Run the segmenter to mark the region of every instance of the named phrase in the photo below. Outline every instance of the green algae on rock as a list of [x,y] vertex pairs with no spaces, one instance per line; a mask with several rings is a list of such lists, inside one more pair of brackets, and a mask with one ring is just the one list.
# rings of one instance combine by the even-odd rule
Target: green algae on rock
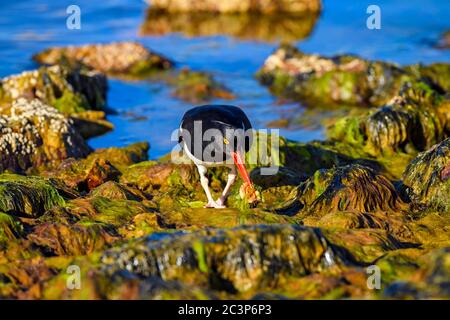
[[393,299],[450,299],[450,247],[445,248],[437,249],[427,255],[426,264],[422,269],[417,270],[415,274],[402,281],[393,281],[383,292],[383,297]]
[[157,70],[164,70],[172,67],[173,63],[166,58],[149,50],[137,42],[117,42],[105,44],[92,44],[80,46],[56,47],[47,49],[33,56],[34,60],[42,64],[52,65],[67,61],[72,65],[80,63],[100,72],[113,76],[127,76],[136,77],[143,76]]
[[224,1],[219,2],[211,0],[198,1],[192,0],[153,0],[149,3],[152,8],[164,10],[170,12],[191,12],[195,11],[204,12],[229,13],[244,12],[259,12],[267,14],[276,12],[285,13],[290,13],[319,12],[321,9],[321,4],[320,0],[280,0],[259,1],[247,0],[242,0],[238,1],[234,0]]
[[206,72],[198,71],[194,71],[188,68],[182,68],[178,70],[169,71],[148,77],[150,81],[163,82],[172,88],[171,92],[173,96],[182,100],[192,103],[199,103],[206,102],[212,99],[217,99],[230,100],[235,98],[232,92],[227,87],[215,80],[213,76]]
[[69,157],[73,157],[78,158],[86,156],[90,151],[90,149],[82,138],[74,128],[71,121],[66,118],[60,112],[36,99],[30,101],[20,98],[13,102],[11,106],[4,108],[0,107],[0,172],[6,171],[21,172],[31,167],[36,167],[65,159]]
[[0,251],[4,249],[7,245],[9,241],[16,239],[23,233],[23,226],[17,218],[6,213],[0,212]]
[[9,103],[21,97],[32,99],[36,98],[66,114],[70,114],[92,109],[101,109],[104,105],[106,100],[107,82],[106,78],[103,74],[82,68],[70,68],[60,65],[55,65],[50,67],[43,66],[36,70],[23,72],[21,74],[8,76],[0,80],[0,101],[3,103]]
[[428,150],[419,154],[408,166],[405,171],[403,177],[403,182],[412,201],[418,204],[424,205],[430,208],[439,210],[447,213],[450,209],[450,139],[449,137],[438,144],[433,146]]
[[[317,229],[286,225],[274,225],[268,226],[261,225],[257,226],[247,226],[231,229],[210,229],[184,234],[176,234],[169,237],[157,236],[142,239],[121,247],[108,250],[102,257],[103,269],[110,274],[122,270],[126,270],[141,277],[156,276],[160,277],[164,280],[180,280],[186,283],[193,283],[219,291],[236,292],[244,291],[257,287],[274,286],[279,278],[285,276],[295,276],[299,277],[314,272],[320,272],[329,268],[338,267],[344,263],[339,255],[334,252],[333,248]],[[166,258],[160,259],[162,253]]]
[[404,81],[408,79],[407,73],[397,66],[389,63],[374,61],[369,61],[353,56],[339,56],[328,58],[312,54],[304,54],[296,48],[290,45],[281,45],[265,62],[262,68],[258,71],[257,76],[261,83],[270,87],[275,94],[301,100],[312,103],[317,102],[328,104],[344,103],[344,104],[369,106],[380,105],[386,102],[397,93]]
[[87,223],[79,222],[74,224],[54,223],[49,222],[40,224],[34,228],[33,232],[28,235],[28,239],[34,244],[42,248],[44,253],[55,255],[80,255],[87,254],[102,248],[106,245],[116,240],[114,236],[110,234],[102,224],[94,223]]
[[390,176],[399,178],[405,167],[418,152],[426,150],[446,137],[448,133],[449,120],[447,115],[450,105],[447,100],[423,83],[416,83],[412,86],[405,86],[400,93],[387,104],[381,108],[369,111],[364,115],[342,118],[329,128],[327,134],[332,144],[330,144],[331,149],[344,154],[376,160]]
[[311,33],[319,15],[310,13],[305,14],[291,13],[283,13],[263,14],[254,12],[248,13],[229,13],[217,15],[218,14],[207,12],[169,12],[165,10],[157,9],[150,7],[146,13],[145,21],[140,25],[139,35],[148,36],[163,35],[169,33],[181,33],[189,37],[202,36],[212,36],[225,34],[239,39],[275,42],[280,41],[297,41],[305,38]]
[[0,174],[0,211],[13,215],[37,217],[43,214],[48,210],[55,206],[64,205],[65,201],[58,191],[54,184],[49,180],[36,176],[24,176],[13,174]]
[[121,173],[120,170],[123,170],[131,164],[143,161],[147,159],[149,146],[147,142],[139,142],[120,148],[116,147],[97,149],[85,158],[77,160],[71,158],[62,162],[57,166],[41,172],[42,176],[55,178],[60,180],[70,188],[86,192],[108,181],[117,181]]
[[350,165],[326,170],[319,170],[305,182],[299,186],[298,191],[297,200],[301,205],[302,209],[300,215],[304,217],[311,215],[315,217],[321,217],[329,213],[351,211],[359,212],[363,213],[381,211],[395,212],[406,208],[406,207],[394,186],[386,177],[376,172],[372,169],[358,165]]

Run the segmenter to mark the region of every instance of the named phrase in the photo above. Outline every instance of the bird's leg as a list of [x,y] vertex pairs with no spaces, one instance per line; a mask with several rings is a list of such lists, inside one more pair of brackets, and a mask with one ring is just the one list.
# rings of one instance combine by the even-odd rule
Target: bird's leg
[[236,169],[233,165],[233,168],[232,166],[228,175],[227,183],[221,195],[217,201],[216,202],[218,205],[225,206],[225,203],[229,195],[229,192],[231,187],[234,183],[236,180],[237,175],[236,173]]
[[207,170],[206,167],[198,165],[198,172],[199,170],[201,184],[204,190],[207,197],[208,203],[203,207],[208,208],[224,208],[224,206],[222,205],[217,204],[212,197],[208,184],[209,182],[207,176],[206,178],[206,174]]

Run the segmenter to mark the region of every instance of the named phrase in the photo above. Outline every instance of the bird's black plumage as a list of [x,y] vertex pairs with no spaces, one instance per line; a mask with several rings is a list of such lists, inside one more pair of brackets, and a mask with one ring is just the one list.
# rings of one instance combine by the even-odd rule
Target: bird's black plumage
[[[251,132],[252,126],[248,118],[242,110],[236,106],[226,105],[203,105],[188,110],[183,116],[180,127],[182,129],[179,141],[182,142],[183,147],[187,149],[197,160],[212,162],[222,162],[220,161],[208,161],[212,159],[204,159],[203,151],[207,148],[213,148],[212,156],[221,155],[218,159],[229,159],[230,155],[224,143],[224,138],[228,141],[235,151],[240,148],[246,152],[250,149],[253,137]],[[218,130],[219,135],[215,134],[212,137],[204,136],[210,129]],[[200,146],[196,150],[194,146],[196,142]],[[189,138],[185,137],[189,133]],[[197,121],[197,128],[195,124]]]

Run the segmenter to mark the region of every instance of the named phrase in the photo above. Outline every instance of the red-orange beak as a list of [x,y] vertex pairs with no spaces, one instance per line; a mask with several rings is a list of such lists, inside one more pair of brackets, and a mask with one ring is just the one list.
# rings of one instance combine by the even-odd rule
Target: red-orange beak
[[243,161],[242,157],[239,152],[235,152],[231,151],[231,155],[235,164],[238,169],[240,174],[243,179],[249,186],[253,187],[253,185],[249,175]]

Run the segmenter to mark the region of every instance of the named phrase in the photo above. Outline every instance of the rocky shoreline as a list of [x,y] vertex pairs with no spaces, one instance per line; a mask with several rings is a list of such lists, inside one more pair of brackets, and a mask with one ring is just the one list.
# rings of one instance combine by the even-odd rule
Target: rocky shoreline
[[[250,167],[252,179],[260,190],[263,200],[256,208],[244,207],[239,196],[239,184],[233,188],[227,210],[202,209],[204,198],[194,165],[171,163],[168,156],[157,160],[148,160],[149,143],[143,142],[120,148],[91,149],[84,140],[114,128],[107,120],[107,76],[129,79],[143,78],[162,82],[172,87],[174,96],[195,103],[218,97],[233,100],[233,94],[208,74],[179,68],[171,61],[135,42],[60,48],[51,48],[35,55],[33,59],[45,65],[36,70],[0,79],[0,297],[39,299],[142,299],[291,298],[295,299],[366,298],[449,298],[450,258],[450,139],[449,64],[401,66],[349,56],[331,57],[304,54],[292,46],[284,45],[268,58],[256,77],[276,95],[311,104],[347,104],[362,111],[335,120],[328,128],[326,140],[301,143],[281,138],[278,174],[269,178],[260,174],[260,164]],[[382,290],[368,289],[366,268],[371,265],[379,267],[382,274]],[[80,266],[82,289],[67,289],[67,268],[72,265]],[[214,193],[222,189],[226,172],[218,167],[212,171],[209,180]]]

